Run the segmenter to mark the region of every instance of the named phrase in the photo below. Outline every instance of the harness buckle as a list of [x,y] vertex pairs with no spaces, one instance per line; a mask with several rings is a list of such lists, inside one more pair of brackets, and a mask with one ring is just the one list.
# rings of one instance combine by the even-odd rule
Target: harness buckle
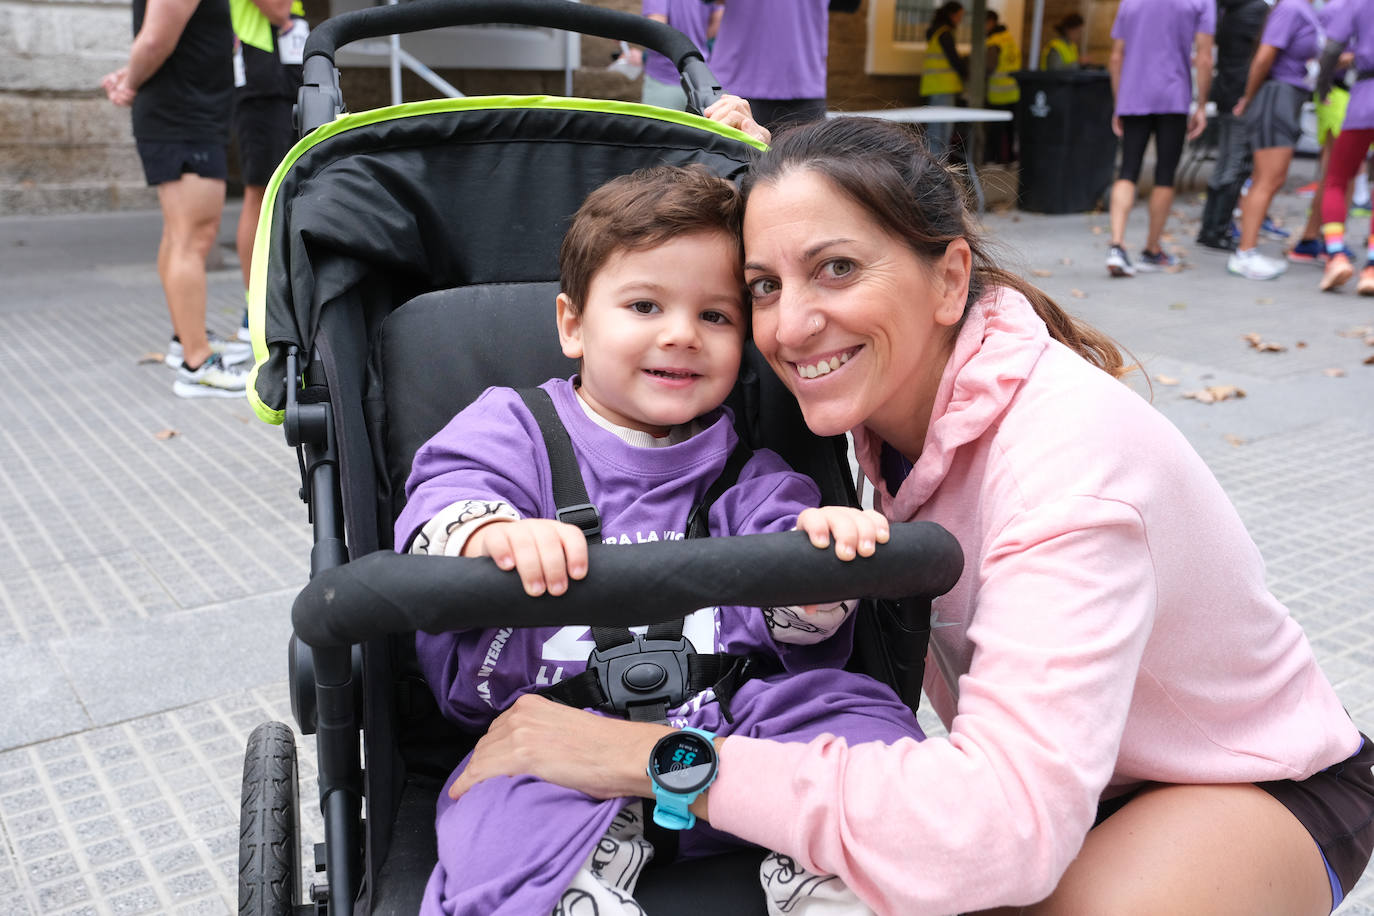
[[649,639],[639,634],[632,634],[632,641],[592,652],[587,663],[587,670],[594,672],[608,705],[622,716],[633,719],[640,718],[632,710],[636,707],[656,707],[666,710],[684,703],[691,693],[690,684],[689,658],[697,653],[687,637],[672,639]]

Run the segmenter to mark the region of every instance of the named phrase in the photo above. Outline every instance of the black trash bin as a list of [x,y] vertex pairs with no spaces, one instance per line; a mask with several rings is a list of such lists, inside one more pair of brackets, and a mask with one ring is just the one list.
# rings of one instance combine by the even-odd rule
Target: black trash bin
[[1070,213],[1095,209],[1114,178],[1117,144],[1111,125],[1114,103],[1109,74],[1100,70],[1060,70],[1056,71],[1021,71],[1014,74],[1021,89],[1017,112],[1020,147],[1018,205],[1023,210],[1046,213]]

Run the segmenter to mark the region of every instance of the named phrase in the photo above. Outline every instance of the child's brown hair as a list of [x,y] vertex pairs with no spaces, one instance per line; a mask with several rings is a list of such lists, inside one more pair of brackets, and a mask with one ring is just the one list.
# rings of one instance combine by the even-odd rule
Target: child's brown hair
[[735,186],[697,163],[685,166],[654,166],[615,178],[590,193],[574,216],[559,253],[561,291],[570,299],[574,315],[582,311],[594,276],[617,252],[645,250],[690,233],[721,232],[735,241],[742,288],[742,200]]

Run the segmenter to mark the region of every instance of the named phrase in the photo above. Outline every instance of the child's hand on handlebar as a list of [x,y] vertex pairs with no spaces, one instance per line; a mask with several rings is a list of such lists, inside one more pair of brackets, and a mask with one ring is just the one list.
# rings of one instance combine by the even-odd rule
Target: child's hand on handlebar
[[494,521],[481,527],[471,535],[463,549],[463,556],[488,556],[503,570],[515,570],[519,575],[526,593],[534,598],[546,593],[556,597],[568,591],[569,579],[580,580],[586,576],[588,565],[587,541],[582,530],[575,526],[554,520],[533,518],[514,521]]
[[826,506],[806,509],[799,514],[796,529],[806,532],[815,547],[823,549],[829,546],[833,538],[836,557],[847,561],[859,556],[873,556],[877,545],[888,541],[890,532],[888,520],[879,512],[842,506]]

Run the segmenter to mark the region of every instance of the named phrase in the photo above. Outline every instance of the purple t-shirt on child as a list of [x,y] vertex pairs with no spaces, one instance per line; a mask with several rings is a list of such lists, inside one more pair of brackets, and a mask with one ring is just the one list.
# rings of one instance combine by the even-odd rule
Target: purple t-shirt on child
[[[643,0],[642,11],[644,16],[656,15],[666,17],[668,25],[685,34],[702,52],[704,58],[707,53],[707,30],[713,6],[700,0]],[[676,85],[680,84],[680,77],[674,64],[661,54],[646,49],[644,56],[644,71],[646,75],[660,82]]]
[[1282,0],[1270,11],[1260,42],[1278,48],[1278,53],[1270,69],[1269,78],[1305,89],[1311,89],[1307,76],[1307,62],[1320,54],[1322,28],[1316,14],[1308,0]]
[[[1353,69],[1358,72],[1374,73],[1374,0],[1347,0],[1336,11],[1327,24],[1327,39],[1345,45],[1347,50],[1354,52],[1355,58]],[[1358,80],[1352,88],[1342,129],[1374,129],[1374,77]]]
[[1121,116],[1188,113],[1193,96],[1191,68],[1192,50],[1196,34],[1212,35],[1215,31],[1216,7],[1214,0],[1122,0],[1111,31],[1111,38],[1124,41],[1124,57],[1117,93],[1115,114]]
[[[422,915],[457,912],[509,916],[550,912],[627,799],[603,801],[529,777],[481,782],[457,803],[441,791],[436,816],[439,859],[426,889]],[[689,616],[684,632],[699,650],[770,656],[783,673],[747,681],[734,696],[734,722],[726,722],[708,691],[669,713],[671,725],[693,725],[716,733],[804,742],[827,732],[854,743],[921,737],[913,715],[887,686],[841,669],[852,643],[852,616],[832,637],[814,645],[778,644],[770,635],[765,612],[755,608],[706,608]],[[700,419],[706,428],[686,441],[662,448],[636,448],[591,420],[582,409],[570,380],[552,380],[544,384],[571,439],[590,499],[600,510],[604,543],[622,544],[683,538],[687,515],[721,471],[737,440],[729,411],[723,408]],[[406,488],[408,501],[395,526],[397,548],[404,550],[427,521],[452,503],[471,499],[504,501],[525,518],[554,516],[548,457],[538,426],[515,391],[493,387],[457,416],[417,452]],[[592,646],[587,626],[416,634],[417,661],[446,716],[468,727],[483,727],[522,692],[581,672]],[[819,501],[813,481],[789,469],[778,455],[760,448],[742,470],[738,481],[710,507],[711,534],[743,534],[792,529],[798,511]],[[718,851],[739,843],[703,825],[682,835],[681,854],[687,857]],[[462,762],[445,785],[463,770]]]
[[728,0],[710,60],[712,70],[725,92],[749,99],[822,99],[826,97],[826,65],[828,50],[828,0]]

